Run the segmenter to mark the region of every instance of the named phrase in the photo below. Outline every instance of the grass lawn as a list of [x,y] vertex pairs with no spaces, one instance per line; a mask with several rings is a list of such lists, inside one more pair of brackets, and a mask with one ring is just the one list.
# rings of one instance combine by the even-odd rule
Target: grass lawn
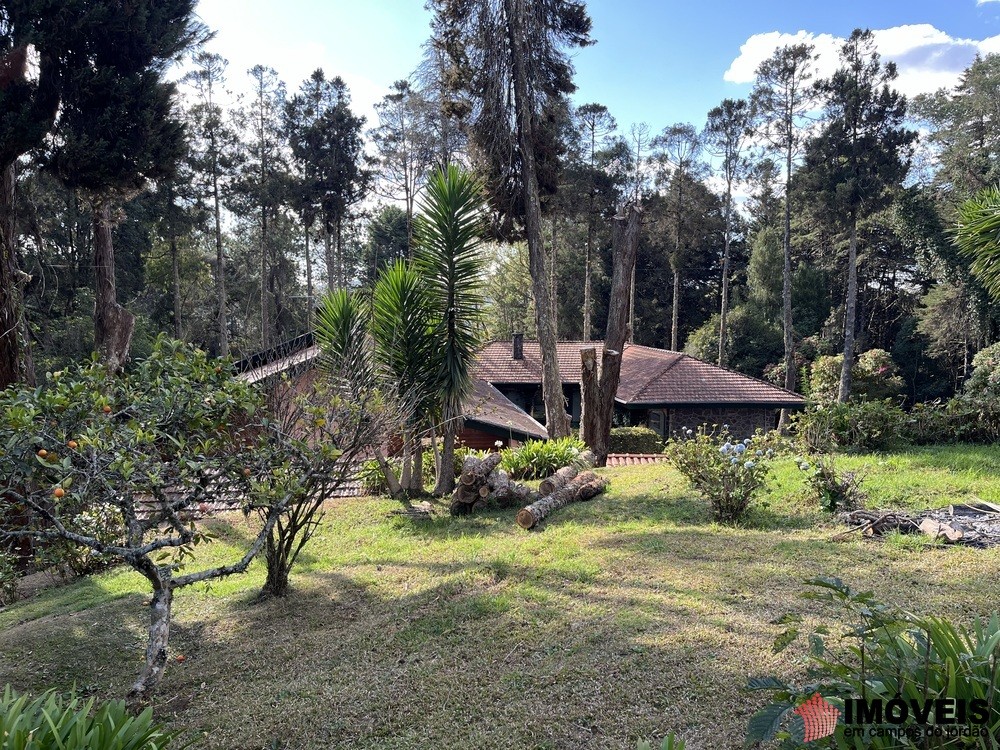
[[[659,738],[672,729],[688,740],[688,750],[740,748],[747,719],[764,699],[740,690],[750,674],[794,675],[801,667],[796,649],[774,657],[769,646],[781,627],[769,623],[788,610],[825,618],[821,605],[800,599],[806,577],[830,573],[917,612],[932,612],[966,622],[999,606],[1000,552],[898,542],[829,541],[838,528],[803,499],[801,473],[790,458],[776,466],[774,488],[744,528],[726,528],[712,524],[707,506],[668,465],[607,469],[612,485],[606,496],[559,511],[537,532],[524,532],[513,524],[513,512],[455,519],[443,516],[424,523],[386,516],[395,503],[377,498],[331,503],[319,536],[306,548],[288,600],[256,604],[252,598],[264,579],[260,564],[245,576],[178,593],[171,655],[185,654],[184,664],[170,662],[155,709],[170,725],[203,734],[208,748],[634,748],[637,738]],[[28,691],[75,685],[102,697],[122,695],[139,666],[144,643],[145,591],[138,576],[118,570],[43,592],[0,613],[0,681]],[[868,470],[865,486],[875,507],[929,507],[978,498],[1000,503],[1000,447],[917,448],[887,455],[842,457],[838,467]],[[240,517],[212,521],[221,539],[198,552],[201,560],[217,559],[248,532]]]

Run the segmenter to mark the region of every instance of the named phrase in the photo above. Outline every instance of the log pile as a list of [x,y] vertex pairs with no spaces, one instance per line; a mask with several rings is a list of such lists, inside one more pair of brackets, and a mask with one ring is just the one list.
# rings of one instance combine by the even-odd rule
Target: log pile
[[510,479],[509,474],[499,467],[502,457],[500,453],[494,452],[481,459],[471,455],[465,459],[456,489],[453,494],[450,509],[452,515],[465,515],[482,510],[488,507],[514,507],[532,502],[539,497],[537,493],[526,486]]
[[573,475],[560,487],[536,501],[526,506],[519,511],[516,518],[518,525],[527,530],[532,528],[550,514],[572,502],[584,501],[589,500],[603,492],[607,485],[607,480],[591,471],[585,471],[577,474],[575,469]]

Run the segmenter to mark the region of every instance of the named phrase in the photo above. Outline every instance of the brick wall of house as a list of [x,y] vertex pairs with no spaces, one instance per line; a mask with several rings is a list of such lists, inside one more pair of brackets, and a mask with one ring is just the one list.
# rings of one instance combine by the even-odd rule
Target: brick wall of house
[[731,435],[740,439],[752,436],[757,429],[770,430],[777,426],[777,410],[769,408],[735,407],[693,407],[677,407],[669,409],[669,428],[670,434],[683,428],[696,429],[703,424],[708,426],[728,424]]

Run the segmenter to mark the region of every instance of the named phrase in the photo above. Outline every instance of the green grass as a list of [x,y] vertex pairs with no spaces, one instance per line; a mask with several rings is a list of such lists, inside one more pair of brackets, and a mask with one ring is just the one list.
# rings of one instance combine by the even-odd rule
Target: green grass
[[[634,748],[636,740],[678,731],[691,750],[739,748],[747,719],[764,699],[741,692],[747,676],[764,673],[792,676],[802,668],[794,652],[773,656],[769,645],[781,628],[770,621],[793,609],[812,620],[829,614],[800,597],[806,577],[831,573],[914,611],[932,612],[964,622],[993,610],[1000,599],[999,552],[918,544],[902,538],[888,543],[830,541],[839,528],[804,497],[802,475],[790,457],[779,461],[770,495],[740,529],[712,524],[708,505],[667,465],[607,469],[612,485],[607,495],[560,510],[535,533],[516,528],[511,511],[454,519],[444,514],[427,523],[390,516],[392,501],[368,498],[331,503],[319,536],[306,548],[288,600],[256,604],[252,598],[264,580],[259,563],[247,575],[178,593],[170,655],[185,654],[183,665],[171,660],[155,707],[159,719],[203,735],[209,748],[330,748]],[[24,691],[75,685],[103,697],[122,695],[142,660],[146,591],[136,574],[116,570],[50,590],[0,612],[0,680]],[[864,486],[877,505],[916,508],[978,498],[1000,502],[1000,448],[946,448],[837,459],[841,469],[869,469]],[[220,540],[199,550],[199,565],[230,557],[249,531],[241,517],[213,521]]]

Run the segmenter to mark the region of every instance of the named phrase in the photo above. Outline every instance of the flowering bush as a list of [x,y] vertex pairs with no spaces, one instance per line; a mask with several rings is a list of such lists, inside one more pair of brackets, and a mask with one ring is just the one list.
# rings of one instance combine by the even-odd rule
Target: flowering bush
[[[872,349],[859,354],[852,369],[852,380],[851,395],[873,401],[895,398],[902,392],[904,383],[898,372],[898,368],[889,353],[881,349]],[[810,380],[810,396],[816,403],[831,403],[837,400],[843,363],[843,354],[831,356],[821,356],[813,364]]]
[[696,432],[688,428],[669,442],[666,451],[675,467],[690,481],[693,486],[710,500],[715,520],[724,523],[738,522],[745,514],[755,493],[765,485],[770,472],[769,464],[775,453],[773,437],[758,430],[754,437],[735,442],[726,425],[720,430],[711,432],[702,427]]

